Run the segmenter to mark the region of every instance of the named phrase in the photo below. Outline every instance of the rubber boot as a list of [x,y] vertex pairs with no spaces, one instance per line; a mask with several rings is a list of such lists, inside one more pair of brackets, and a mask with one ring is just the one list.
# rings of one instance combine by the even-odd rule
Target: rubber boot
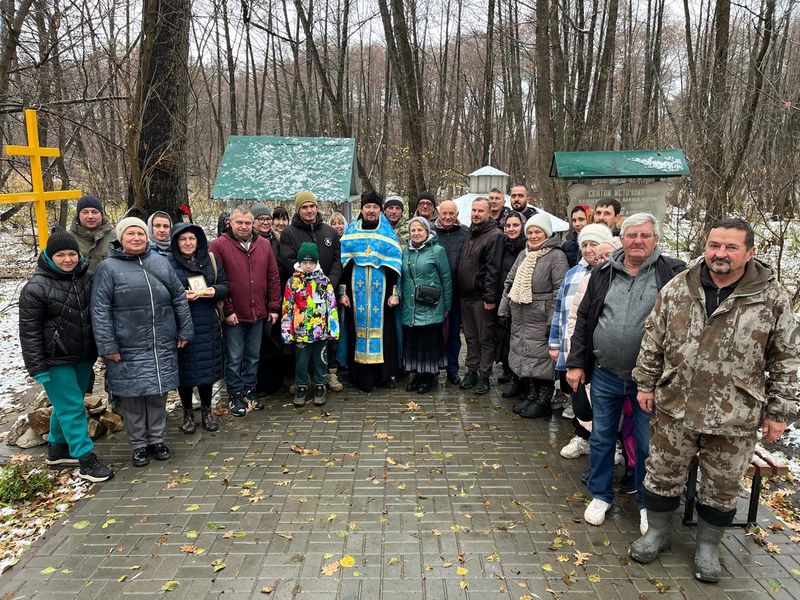
[[658,512],[648,509],[647,514],[648,528],[645,534],[633,542],[628,552],[629,557],[640,563],[648,564],[654,561],[661,551],[668,550],[671,544],[671,537],[672,523],[674,511]]
[[180,429],[183,433],[188,434],[193,434],[196,430],[196,426],[194,414],[194,410],[191,408],[183,408],[183,423]]
[[696,546],[694,560],[694,570],[696,579],[701,581],[714,583],[718,582],[721,576],[721,566],[719,560],[719,548],[724,532],[724,527],[712,525],[698,515],[696,539]]

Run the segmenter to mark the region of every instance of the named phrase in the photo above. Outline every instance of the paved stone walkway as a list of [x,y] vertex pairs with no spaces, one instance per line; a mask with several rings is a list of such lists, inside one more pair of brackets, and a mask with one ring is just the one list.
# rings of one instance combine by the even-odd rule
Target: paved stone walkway
[[[718,585],[697,584],[692,575],[693,530],[678,524],[672,550],[652,565],[641,566],[626,559],[627,546],[638,536],[638,512],[634,500],[625,496],[603,526],[591,527],[581,520],[587,497],[579,478],[588,460],[562,460],[557,451],[571,436],[571,425],[563,418],[533,421],[516,418],[496,389],[483,398],[448,386],[427,396],[383,389],[367,397],[354,390],[332,395],[324,408],[293,409],[286,396],[268,401],[268,410],[238,419],[224,418],[219,432],[182,435],[176,413],[168,422],[173,459],[137,470],[129,465],[130,452],[124,433],[98,445],[98,454],[116,464],[116,478],[94,487],[95,496],[77,505],[63,522],[0,579],[0,598],[138,598],[243,599],[408,600],[558,598],[615,599],[800,597],[800,551],[785,531],[768,536],[782,554],[771,554],[735,528],[725,538],[723,581]],[[765,527],[773,518],[763,507],[760,516]],[[576,565],[576,552],[587,553],[584,565]],[[162,592],[167,582],[178,582],[174,592]]]

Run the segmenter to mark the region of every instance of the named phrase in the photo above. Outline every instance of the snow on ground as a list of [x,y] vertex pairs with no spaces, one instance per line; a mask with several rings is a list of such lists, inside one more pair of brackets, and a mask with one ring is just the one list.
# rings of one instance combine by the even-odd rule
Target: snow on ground
[[19,232],[2,230],[0,234],[0,273],[4,278],[0,284],[0,409],[11,407],[20,393],[31,387],[34,383],[25,370],[19,345],[18,330],[18,302],[21,289],[34,269],[36,260],[31,244],[23,240]]

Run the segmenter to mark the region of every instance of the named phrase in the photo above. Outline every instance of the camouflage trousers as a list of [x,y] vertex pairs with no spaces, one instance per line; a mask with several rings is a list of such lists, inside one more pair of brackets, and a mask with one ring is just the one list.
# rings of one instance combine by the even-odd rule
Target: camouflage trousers
[[749,436],[720,436],[695,432],[683,426],[683,421],[657,411],[655,418],[651,419],[652,432],[644,482],[644,488],[653,493],[667,497],[681,497],[688,477],[691,461],[695,454],[699,454],[698,503],[726,512],[735,510],[741,481],[749,465],[757,440],[756,430]]

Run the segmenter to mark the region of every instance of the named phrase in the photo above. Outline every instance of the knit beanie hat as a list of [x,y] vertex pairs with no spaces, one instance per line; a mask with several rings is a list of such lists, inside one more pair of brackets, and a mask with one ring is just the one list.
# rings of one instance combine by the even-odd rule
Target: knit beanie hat
[[294,199],[295,207],[295,212],[298,212],[302,205],[308,203],[312,203],[316,206],[318,206],[317,199],[315,195],[311,192],[307,190],[302,190],[297,192]]
[[121,240],[124,233],[129,227],[140,227],[146,235],[148,231],[147,224],[142,220],[136,217],[125,217],[116,226],[115,232],[118,240]]
[[300,246],[297,256],[298,262],[308,261],[319,262],[319,253],[317,245],[312,242],[303,242]]
[[46,247],[46,255],[51,258],[58,252],[66,250],[72,250],[80,254],[80,249],[77,240],[71,234],[61,227],[56,226],[51,230]]
[[253,216],[254,220],[260,217],[265,216],[270,216],[271,219],[272,214],[268,207],[260,203],[255,203],[251,208],[251,212]]
[[581,247],[585,241],[594,241],[598,243],[609,242],[613,236],[611,230],[606,225],[597,223],[599,224],[591,224],[584,226],[578,236],[578,243]]
[[103,213],[103,208],[102,203],[97,197],[89,195],[84,195],[78,200],[77,207],[77,212],[80,213],[83,209],[88,208],[93,208]]
[[431,233],[431,226],[429,221],[425,217],[417,216],[411,219],[408,223],[409,231],[411,225],[415,222],[420,223],[427,231],[429,236]]
[[383,211],[383,205],[384,201],[383,196],[374,190],[361,195],[361,206],[362,210],[366,204],[377,204]]
[[436,205],[436,200],[435,196],[432,192],[428,191],[423,191],[425,192],[420,193],[417,199],[418,204],[422,199],[428,200],[432,202],[435,207]]
[[525,224],[524,231],[526,235],[530,227],[535,226],[544,231],[548,238],[552,235],[552,222],[549,215],[539,212],[528,219]]
[[397,206],[404,210],[405,206],[402,197],[395,195],[391,195],[386,198],[384,205],[384,209],[388,208],[392,206]]

